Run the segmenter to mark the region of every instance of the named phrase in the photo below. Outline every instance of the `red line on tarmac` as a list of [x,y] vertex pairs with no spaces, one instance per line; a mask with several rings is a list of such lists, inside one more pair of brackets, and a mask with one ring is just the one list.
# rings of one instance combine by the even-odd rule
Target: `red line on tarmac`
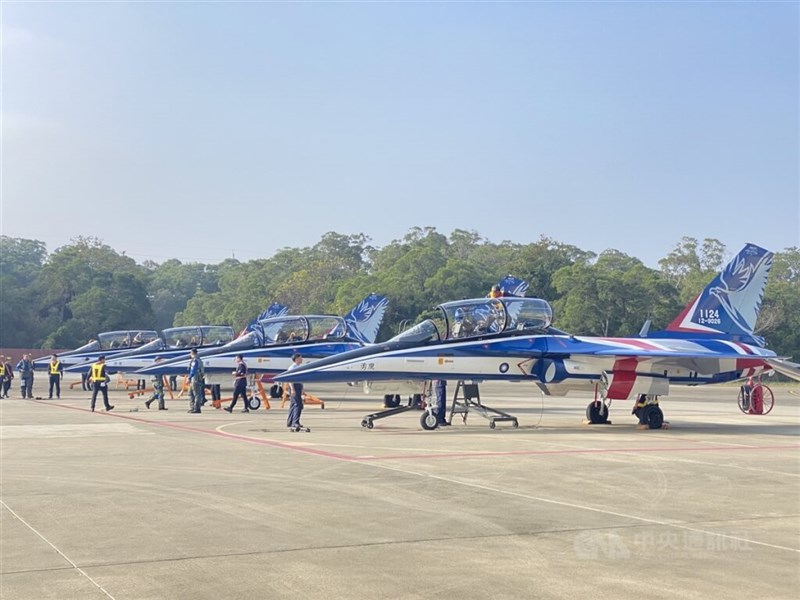
[[[102,413],[98,412],[98,414],[111,417],[184,431],[204,434],[262,445],[320,456],[345,461],[358,461],[360,458],[306,447],[300,447],[285,443],[239,435],[216,430],[205,429],[197,427],[150,420],[117,413],[106,412]],[[36,402],[48,406],[52,406],[85,412],[93,412],[88,409],[64,404],[33,400]]]
[[[117,413],[98,413],[111,417],[184,431],[204,434],[324,457],[349,462],[371,462],[387,460],[441,459],[545,455],[611,454],[644,453],[689,452],[740,451],[789,450],[800,450],[800,444],[765,446],[708,446],[654,447],[630,448],[540,450],[528,450],[493,452],[460,452],[429,454],[388,455],[359,457],[305,447],[300,447],[285,443],[239,435],[216,430],[212,430],[166,422],[154,421]],[[91,413],[90,409],[56,403],[33,400],[40,404]]]

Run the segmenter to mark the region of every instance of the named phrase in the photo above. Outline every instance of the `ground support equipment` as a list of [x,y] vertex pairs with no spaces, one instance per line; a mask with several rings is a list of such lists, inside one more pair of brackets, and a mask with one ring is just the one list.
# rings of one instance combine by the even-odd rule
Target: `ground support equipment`
[[516,417],[507,413],[492,408],[482,404],[479,393],[479,388],[478,384],[465,384],[463,380],[459,380],[453,397],[450,411],[449,422],[452,423],[455,415],[460,415],[464,424],[466,424],[467,417],[471,410],[476,412],[488,420],[490,429],[495,429],[497,422],[510,422],[513,428],[518,428],[518,421]]
[[[324,401],[318,397],[304,391],[302,395],[303,405],[319,405],[323,411],[325,407]],[[291,396],[290,391],[290,384],[289,383],[283,385],[280,408],[284,408],[285,404],[289,401]]]
[[413,410],[420,410],[423,408],[422,404],[422,395],[416,394],[411,398],[409,399],[408,404],[404,406],[400,406],[369,414],[364,417],[361,422],[361,426],[368,429],[372,429],[374,426],[374,421],[392,416]]

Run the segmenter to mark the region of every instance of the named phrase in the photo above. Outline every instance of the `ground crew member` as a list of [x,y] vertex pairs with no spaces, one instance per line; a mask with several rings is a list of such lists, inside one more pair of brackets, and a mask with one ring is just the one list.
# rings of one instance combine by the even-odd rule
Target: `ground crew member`
[[48,399],[52,399],[54,386],[55,386],[57,398],[60,399],[61,381],[63,377],[63,366],[56,354],[52,354],[51,361],[48,366],[49,376],[49,394]]
[[91,400],[91,412],[95,411],[96,400],[98,392],[102,393],[105,411],[110,411],[115,407],[109,404],[107,386],[109,379],[106,371],[105,356],[101,355],[96,363],[92,364],[90,378],[93,390]]
[[[300,423],[300,418],[303,408],[303,402],[302,398],[303,390],[303,384],[298,382],[290,383],[290,406],[287,421],[287,426],[291,431],[298,432],[302,430],[311,431]],[[295,353],[292,357],[292,364],[288,370],[290,371],[302,364],[303,358],[299,353]]]
[[204,376],[204,366],[202,361],[197,355],[197,349],[193,347],[189,354],[191,358],[189,366],[188,377],[190,385],[190,406],[189,413],[200,414],[203,398]]
[[[163,375],[153,375],[151,379],[153,387],[153,391],[150,399],[145,402],[145,406],[149,409],[152,402],[158,399],[158,410],[168,410],[165,406],[164,388]],[[164,359],[162,357],[157,357],[154,362],[157,363]]]
[[91,364],[87,369],[81,372],[81,380],[82,390],[87,391],[91,391],[91,383],[89,380],[91,373]]
[[247,366],[243,359],[243,355],[237,355],[236,358],[237,367],[232,373],[234,377],[234,387],[233,398],[229,406],[224,408],[227,412],[231,413],[239,397],[242,396],[244,407],[242,413],[250,413],[246,391],[247,387]]
[[15,366],[20,375],[21,385],[21,392],[22,398],[33,398],[32,390],[34,378],[33,364],[30,358],[30,354],[24,354],[22,360]]
[[503,297],[504,295],[502,290],[499,285],[496,284],[492,286],[492,287],[488,297],[491,298],[496,298]]
[[8,393],[11,387],[11,382],[14,377],[13,370],[11,363],[11,359],[10,355],[5,357],[5,362],[3,362],[4,373],[4,377],[0,391],[3,398],[9,398]]
[[449,426],[450,424],[446,418],[447,393],[446,390],[447,384],[446,380],[440,379],[434,381],[434,388],[436,400],[436,409],[435,413],[437,418],[437,424],[440,426]]

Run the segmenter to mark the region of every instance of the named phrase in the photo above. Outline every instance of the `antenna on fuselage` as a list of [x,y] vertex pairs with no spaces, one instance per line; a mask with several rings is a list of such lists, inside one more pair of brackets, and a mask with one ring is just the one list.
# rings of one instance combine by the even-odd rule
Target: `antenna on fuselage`
[[652,321],[652,320],[648,318],[643,325],[639,333],[639,337],[647,337]]

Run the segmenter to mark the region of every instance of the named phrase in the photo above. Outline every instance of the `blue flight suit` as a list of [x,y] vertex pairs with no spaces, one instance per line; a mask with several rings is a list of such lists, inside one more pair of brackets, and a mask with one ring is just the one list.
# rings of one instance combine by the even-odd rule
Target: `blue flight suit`
[[16,366],[16,370],[19,372],[21,384],[20,388],[22,397],[25,398],[33,398],[32,391],[34,376],[33,365],[32,361],[23,358]]
[[249,412],[246,389],[247,387],[247,368],[246,363],[242,362],[237,364],[237,367],[234,374],[234,388],[232,400],[230,404],[225,410],[231,413],[239,397],[243,399],[244,408],[243,412]]
[[447,384],[446,380],[439,379],[434,381],[434,387],[436,402],[437,403],[435,412],[437,419],[437,424],[441,425],[443,424],[447,424],[446,414],[447,404],[447,395],[446,388]]
[[204,373],[203,364],[200,358],[195,356],[190,362],[188,377],[190,382],[190,408],[189,412],[194,413],[200,413],[203,401],[204,381]]

